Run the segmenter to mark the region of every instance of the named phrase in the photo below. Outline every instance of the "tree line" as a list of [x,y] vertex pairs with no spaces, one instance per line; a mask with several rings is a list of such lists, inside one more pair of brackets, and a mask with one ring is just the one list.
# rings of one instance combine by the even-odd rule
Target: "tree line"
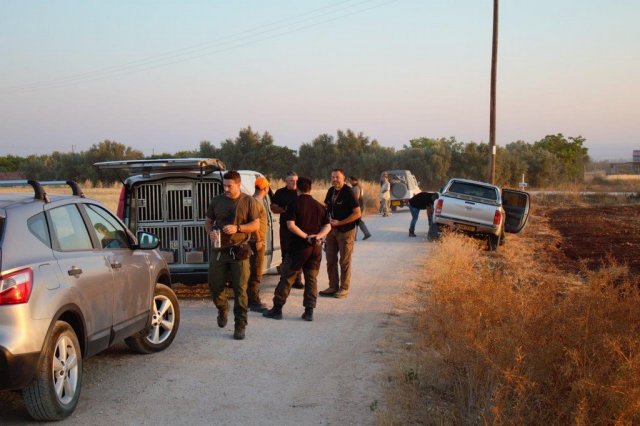
[[[141,151],[114,141],[106,140],[93,145],[87,151],[67,153],[56,152],[25,157],[9,156],[0,157],[0,172],[22,172],[28,179],[45,180],[57,180],[74,179],[80,181],[90,180],[93,184],[112,184],[120,179],[117,173],[97,170],[92,164],[102,161],[150,158],[179,158],[196,157],[217,158],[223,161],[228,169],[247,169],[259,171],[271,178],[282,178],[289,169],[313,179],[328,180],[332,168],[343,168],[346,173],[366,180],[377,181],[382,171],[393,169],[409,169],[416,176],[423,190],[436,190],[451,177],[486,180],[490,147],[487,143],[461,142],[454,138],[415,138],[400,149],[381,146],[377,140],[351,130],[338,130],[336,135],[322,134],[311,141],[301,145],[298,151],[275,144],[272,136],[266,131],[261,134],[248,127],[240,130],[237,138],[224,140],[217,146],[208,141],[201,141],[197,149],[161,154],[145,157]],[[563,183],[578,183],[583,181],[585,167],[590,160],[582,136],[566,137],[561,134],[554,134],[532,143],[517,141],[496,149],[496,181],[499,185],[516,187],[523,174],[531,187],[546,187]]]

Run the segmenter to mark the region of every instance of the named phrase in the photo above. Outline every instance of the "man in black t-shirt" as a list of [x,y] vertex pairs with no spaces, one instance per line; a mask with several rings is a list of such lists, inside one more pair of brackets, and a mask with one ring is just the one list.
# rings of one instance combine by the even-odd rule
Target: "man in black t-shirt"
[[[334,169],[331,174],[332,187],[328,191],[324,201],[331,219],[332,229],[326,239],[327,270],[329,278],[329,287],[318,294],[323,296],[341,298],[347,297],[349,293],[351,270],[351,260],[355,237],[357,220],[361,217],[361,210],[357,201],[354,197],[350,187],[345,184],[345,172],[341,169]],[[341,271],[338,272],[338,265]]]
[[[271,199],[271,203],[270,208],[273,213],[280,215],[279,224],[279,231],[282,260],[284,263],[292,238],[292,234],[288,229],[286,223],[285,214],[287,207],[295,202],[298,196],[297,187],[298,175],[293,171],[289,171],[285,179],[286,186],[278,189]],[[295,282],[292,288],[304,288],[302,281],[301,272],[297,277]]]
[[298,197],[294,204],[289,205],[285,214],[287,227],[292,234],[292,240],[286,257],[281,267],[281,274],[279,282],[274,292],[273,307],[262,315],[266,317],[276,319],[282,319],[282,308],[286,301],[297,275],[302,271],[305,278],[305,285],[303,299],[303,304],[305,311],[302,318],[308,321],[312,321],[317,298],[317,278],[322,256],[321,242],[331,229],[325,207],[310,196],[311,184],[310,179],[301,177],[298,182]]
[[412,217],[409,228],[409,237],[416,237],[415,229],[420,210],[427,210],[427,213],[429,225],[431,225],[432,221],[433,209],[435,200],[438,198],[438,193],[432,192],[420,192],[412,197],[409,201],[409,206]]

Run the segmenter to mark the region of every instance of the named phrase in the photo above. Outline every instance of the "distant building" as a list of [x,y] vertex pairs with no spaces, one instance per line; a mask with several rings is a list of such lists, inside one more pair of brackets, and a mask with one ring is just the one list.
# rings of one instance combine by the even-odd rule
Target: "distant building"
[[633,156],[631,162],[618,163],[610,163],[609,168],[607,172],[608,175],[627,174],[640,174],[640,150],[633,150]]

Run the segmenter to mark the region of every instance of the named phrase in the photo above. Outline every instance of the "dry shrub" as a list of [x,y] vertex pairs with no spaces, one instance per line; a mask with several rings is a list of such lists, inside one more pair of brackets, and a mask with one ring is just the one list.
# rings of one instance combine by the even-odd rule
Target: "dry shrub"
[[535,244],[529,244],[512,237],[498,254],[485,252],[474,241],[458,235],[446,235],[438,245],[424,268],[431,286],[429,292],[423,292],[422,309],[418,316],[418,328],[425,358],[435,359],[429,351],[436,350],[440,359],[440,372],[455,405],[456,421],[464,423],[560,424],[640,423],[640,308],[639,281],[624,268],[613,265],[597,272],[582,271],[582,279],[557,272],[546,263],[538,264]]

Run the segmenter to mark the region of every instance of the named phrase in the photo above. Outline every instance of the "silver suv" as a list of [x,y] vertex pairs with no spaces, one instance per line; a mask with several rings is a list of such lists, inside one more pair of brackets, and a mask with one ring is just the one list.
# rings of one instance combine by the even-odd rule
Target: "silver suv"
[[83,359],[104,350],[123,339],[132,350],[143,353],[157,352],[167,348],[175,338],[180,320],[178,300],[170,287],[170,275],[166,262],[157,250],[159,239],[151,233],[140,232],[136,237],[112,214],[98,202],[84,197],[78,185],[72,181],[66,182],[73,189],[73,195],[47,195],[42,186],[65,182],[10,181],[0,182],[0,186],[32,185],[34,193],[0,193],[0,390],[21,389],[28,413],[37,420],[57,420],[69,416],[77,405],[81,389]]

